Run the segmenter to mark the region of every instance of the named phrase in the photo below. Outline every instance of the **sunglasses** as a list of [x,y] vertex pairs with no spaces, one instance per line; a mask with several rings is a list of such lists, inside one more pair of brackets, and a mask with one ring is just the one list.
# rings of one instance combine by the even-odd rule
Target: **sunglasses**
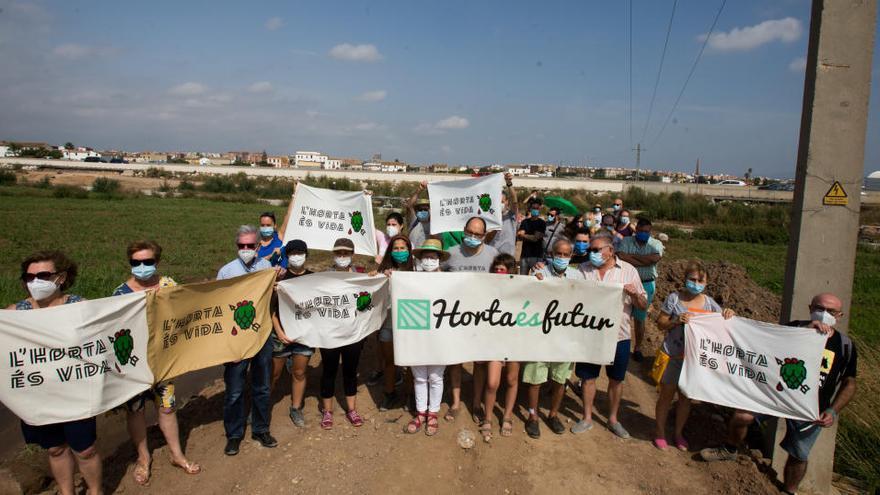
[[156,264],[156,260],[154,258],[151,258],[147,259],[138,260],[134,259],[130,259],[129,262],[130,266],[135,267],[140,265],[153,266]]
[[601,251],[603,248],[608,246],[604,246],[602,247],[596,248],[592,248],[592,247],[587,249],[587,252],[592,253],[602,252]]
[[49,280],[59,272],[42,271],[35,274],[33,273],[28,273],[22,274],[21,279],[26,282],[31,282],[36,279],[45,280],[43,281]]
[[254,243],[237,243],[237,247],[240,249],[254,249],[256,248],[256,244]]

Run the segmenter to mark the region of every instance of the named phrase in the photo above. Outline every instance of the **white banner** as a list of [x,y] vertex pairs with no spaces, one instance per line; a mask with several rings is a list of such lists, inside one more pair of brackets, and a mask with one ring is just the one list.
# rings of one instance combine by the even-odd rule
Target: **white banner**
[[583,280],[540,280],[526,276],[472,273],[441,273],[395,272],[392,277],[392,307],[395,361],[396,365],[443,365],[486,360],[611,363],[615,353],[619,326],[623,317],[622,284],[604,284]]
[[679,386],[689,398],[768,415],[799,420],[812,421],[819,417],[818,398],[820,367],[826,338],[811,328],[788,327],[737,317],[725,321],[720,314],[700,314],[691,317],[690,322],[685,328],[686,351]]
[[306,242],[310,249],[331,250],[335,241],[343,236],[353,241],[356,254],[375,256],[377,252],[371,197],[361,192],[337,191],[312,187],[298,182],[294,199],[294,206],[288,219],[284,240],[284,244],[293,239],[300,239]]
[[342,272],[320,272],[282,281],[277,286],[280,319],[286,335],[291,340],[313,347],[333,349],[359,341],[380,328],[388,313],[390,299],[388,278],[383,275],[370,276],[362,274]]
[[503,174],[497,173],[484,177],[452,181],[432,182],[428,184],[428,190],[430,205],[430,218],[431,234],[436,234],[452,231],[462,231],[466,222],[469,218],[477,216],[484,219],[487,225],[487,231],[500,230],[502,221],[501,214],[501,199],[504,182]]
[[34,426],[90,418],[120,405],[152,385],[153,376],[147,361],[147,343],[148,339],[145,294],[141,292],[127,295],[74,303],[42,309],[0,311],[0,357],[3,375],[0,384],[0,401],[25,422]]

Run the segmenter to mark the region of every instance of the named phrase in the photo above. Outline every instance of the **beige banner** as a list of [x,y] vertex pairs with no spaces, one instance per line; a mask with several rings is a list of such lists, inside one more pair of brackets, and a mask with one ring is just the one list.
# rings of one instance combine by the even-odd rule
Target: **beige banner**
[[148,292],[147,319],[149,330],[148,359],[157,383],[188,372],[249,358],[258,352],[272,331],[269,305],[275,278],[275,270],[263,270],[258,272],[226,280],[176,286]]

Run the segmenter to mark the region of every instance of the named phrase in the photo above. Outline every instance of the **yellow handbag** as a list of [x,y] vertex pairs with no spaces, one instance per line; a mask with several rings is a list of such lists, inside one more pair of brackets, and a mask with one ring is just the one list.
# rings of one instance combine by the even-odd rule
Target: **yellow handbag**
[[650,375],[658,387],[664,374],[670,360],[670,356],[661,349],[657,349],[655,358]]

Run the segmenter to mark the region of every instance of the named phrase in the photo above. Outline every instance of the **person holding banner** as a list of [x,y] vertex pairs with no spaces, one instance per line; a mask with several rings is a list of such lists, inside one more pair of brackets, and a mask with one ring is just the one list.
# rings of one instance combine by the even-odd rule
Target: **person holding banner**
[[358,273],[364,273],[365,271],[363,267],[351,265],[355,250],[354,242],[347,238],[338,238],[334,243],[333,249],[334,257],[334,262],[332,266],[328,267],[326,271],[334,271]]
[[[20,422],[25,443],[38,445],[47,450],[50,470],[62,495],[72,495],[75,491],[74,479],[75,465],[79,468],[90,494],[102,494],[102,467],[101,458],[96,448],[96,418],[92,418],[38,426]],[[51,307],[83,301],[81,296],[64,293],[74,283],[77,273],[77,265],[60,251],[41,251],[30,256],[21,263],[21,283],[29,297],[6,308],[8,310],[27,310]]]
[[[606,231],[600,231],[592,236],[589,251],[590,261],[580,265],[579,269],[587,279],[603,283],[616,283],[623,284],[623,297],[624,309],[618,332],[618,342],[613,363],[604,367],[609,380],[608,390],[609,400],[608,429],[620,438],[627,439],[630,435],[618,420],[619,408],[630,355],[630,319],[633,308],[643,310],[647,309],[647,298],[637,269],[616,256],[611,233]],[[584,407],[584,418],[571,428],[572,433],[583,433],[593,428],[592,419],[593,403],[596,393],[596,382],[601,370],[601,365],[590,363],[576,363],[575,374],[583,381],[582,396]],[[606,215],[604,222],[612,216]]]
[[[279,306],[277,292],[273,291],[270,307],[274,330],[270,338],[273,346],[272,389],[280,377],[286,363],[290,362],[291,386],[291,403],[289,407],[289,416],[294,425],[301,428],[305,426],[305,421],[303,411],[303,403],[306,385],[306,372],[310,358],[314,353],[314,349],[298,342],[292,341],[287,338],[279,317]],[[313,273],[304,266],[308,255],[308,248],[305,242],[296,238],[288,242],[284,248],[284,255],[287,259],[287,269],[280,274],[278,281],[295,278]]]
[[[529,415],[525,427],[527,434],[532,438],[540,438],[540,431],[538,413],[539,394],[541,386],[551,379],[551,405],[546,420],[549,427],[555,434],[561,434],[565,432],[565,427],[557,415],[565,393],[565,385],[571,374],[573,363],[569,362],[532,362],[526,364],[523,369],[523,382],[529,384],[528,397],[528,407]],[[531,274],[540,280],[556,278],[585,280],[583,272],[569,266],[573,248],[571,242],[566,239],[559,239],[552,245],[552,257],[549,266],[542,263],[535,266]]]
[[[224,426],[227,438],[227,443],[224,450],[225,454],[231,456],[238,454],[246,426],[244,396],[244,390],[248,369],[251,369],[252,438],[258,441],[265,447],[272,448],[277,446],[277,440],[270,434],[270,402],[273,346],[271,339],[267,339],[261,350],[252,358],[225,364],[224,379],[226,388],[224,396]],[[257,257],[258,231],[252,225],[241,225],[237,231],[236,242],[239,256],[219,269],[216,280],[224,280],[266,269],[272,269],[272,265],[265,259]]]
[[[397,401],[398,397],[395,390],[398,374],[397,368],[394,363],[393,333],[390,309],[378,334],[381,356],[384,366],[383,374],[384,380],[384,398],[378,410],[386,411],[392,408]],[[414,271],[414,263],[411,255],[412,247],[408,238],[403,235],[394,235],[389,242],[389,248],[385,253],[377,271],[390,278],[393,271]]]
[[667,333],[658,354],[668,357],[667,363],[659,380],[660,391],[655,407],[656,431],[653,443],[656,448],[665,451],[668,447],[666,436],[666,423],[673,398],[678,392],[678,400],[676,408],[674,436],[675,446],[682,451],[688,451],[688,443],[682,433],[690,411],[691,400],[683,394],[678,386],[683,364],[685,348],[684,328],[693,313],[720,312],[726,320],[736,316],[732,309],[724,309],[710,296],[704,293],[707,282],[707,272],[703,264],[697,261],[691,261],[686,267],[684,273],[684,287],[669,294],[663,304],[656,322],[658,329]]
[[[426,435],[431,436],[435,435],[439,428],[438,416],[443,394],[443,377],[445,369],[445,365],[420,365],[410,367],[413,377],[416,415],[406,426],[404,432],[411,434],[419,433],[424,422]],[[421,272],[439,272],[441,263],[447,260],[449,255],[442,247],[442,243],[437,239],[428,239],[419,248],[413,249],[412,256],[417,260]]]
[[502,191],[502,226],[500,230],[490,232],[487,238],[487,244],[497,249],[500,253],[504,253],[515,256],[515,249],[519,210],[519,206],[515,189],[513,186],[512,176],[509,172],[504,174],[506,189]]
[[413,245],[420,245],[431,236],[430,219],[430,202],[427,200],[419,200],[419,195],[423,192],[427,190],[427,181],[420,181],[418,188],[406,202],[406,208],[410,215],[409,238]]
[[[156,406],[158,423],[168,446],[172,465],[181,469],[188,474],[198,474],[202,470],[198,464],[187,460],[181,445],[173,382],[158,383],[152,388],[130,399],[125,405],[128,432],[136,448],[138,456],[133,474],[136,484],[147,485],[151,476],[151,456],[147,441],[147,427],[145,415],[146,400],[152,400]],[[158,243],[148,240],[141,240],[130,243],[126,251],[131,267],[131,277],[113,291],[112,296],[116,296],[178,285],[171,277],[158,275],[157,268],[161,260],[162,248]]]
[[[849,337],[834,329],[837,319],[843,316],[841,299],[830,292],[815,295],[809,306],[810,321],[791,321],[788,326],[813,328],[827,337],[819,373],[819,390],[818,394],[820,417],[812,422],[786,419],[786,433],[780,445],[788,454],[783,474],[783,493],[794,494],[807,471],[809,453],[824,428],[831,427],[838,419],[840,413],[854,397],[856,388],[857,353],[855,345]],[[699,456],[706,461],[733,460],[737,458],[738,446],[745,440],[749,426],[756,418],[755,413],[736,409],[728,424],[728,433],[726,441],[720,447],[703,449]]]

